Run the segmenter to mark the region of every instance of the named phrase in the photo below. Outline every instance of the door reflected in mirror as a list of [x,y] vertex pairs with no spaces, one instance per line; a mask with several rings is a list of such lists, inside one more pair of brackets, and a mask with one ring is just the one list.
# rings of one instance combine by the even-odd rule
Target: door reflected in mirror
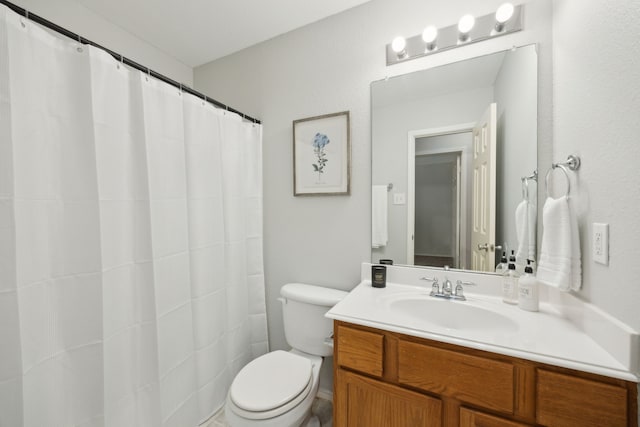
[[372,83],[372,263],[382,259],[392,259],[398,264],[451,267],[492,273],[502,251],[518,250],[518,236],[515,218],[516,207],[527,197],[530,203],[536,203],[536,182],[521,180],[535,171],[537,162],[537,57],[534,45],[467,60]]

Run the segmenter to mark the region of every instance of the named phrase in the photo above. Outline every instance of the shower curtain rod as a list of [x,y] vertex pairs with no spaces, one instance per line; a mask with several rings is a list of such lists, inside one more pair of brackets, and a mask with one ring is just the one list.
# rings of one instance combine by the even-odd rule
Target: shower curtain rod
[[261,124],[261,121],[237,110],[187,86],[138,63],[99,44],[87,39],[40,16],[31,13],[27,10],[6,0],[0,0],[0,3],[8,7],[15,12],[24,17],[45,27],[83,44],[94,46],[105,51],[122,63],[134,68],[190,94],[200,98],[222,109],[238,114],[244,119],[252,122],[256,124]]

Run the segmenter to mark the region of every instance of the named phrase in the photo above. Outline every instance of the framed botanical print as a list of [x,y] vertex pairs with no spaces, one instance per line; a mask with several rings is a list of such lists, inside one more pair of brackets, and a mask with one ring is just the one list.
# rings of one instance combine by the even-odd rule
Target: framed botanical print
[[350,195],[350,126],[349,111],[330,114],[301,119],[293,121],[294,185],[294,196],[337,195]]

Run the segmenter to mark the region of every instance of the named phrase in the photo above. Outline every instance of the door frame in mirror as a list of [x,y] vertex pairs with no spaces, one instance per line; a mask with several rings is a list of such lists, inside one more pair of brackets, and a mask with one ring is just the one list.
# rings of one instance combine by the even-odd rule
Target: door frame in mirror
[[[415,263],[409,261],[414,257],[415,245],[415,160],[416,152],[415,147],[417,139],[469,132],[473,130],[476,122],[470,122],[450,126],[408,131],[407,162],[407,254],[406,265],[414,265]],[[461,247],[459,237],[457,245]],[[459,248],[459,256],[462,252],[462,248]]]

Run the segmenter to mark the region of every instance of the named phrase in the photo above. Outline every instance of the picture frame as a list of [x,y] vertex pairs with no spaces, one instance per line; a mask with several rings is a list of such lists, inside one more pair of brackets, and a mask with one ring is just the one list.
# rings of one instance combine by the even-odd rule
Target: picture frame
[[293,184],[294,196],[350,195],[351,146],[350,141],[350,111],[341,112],[293,120]]

